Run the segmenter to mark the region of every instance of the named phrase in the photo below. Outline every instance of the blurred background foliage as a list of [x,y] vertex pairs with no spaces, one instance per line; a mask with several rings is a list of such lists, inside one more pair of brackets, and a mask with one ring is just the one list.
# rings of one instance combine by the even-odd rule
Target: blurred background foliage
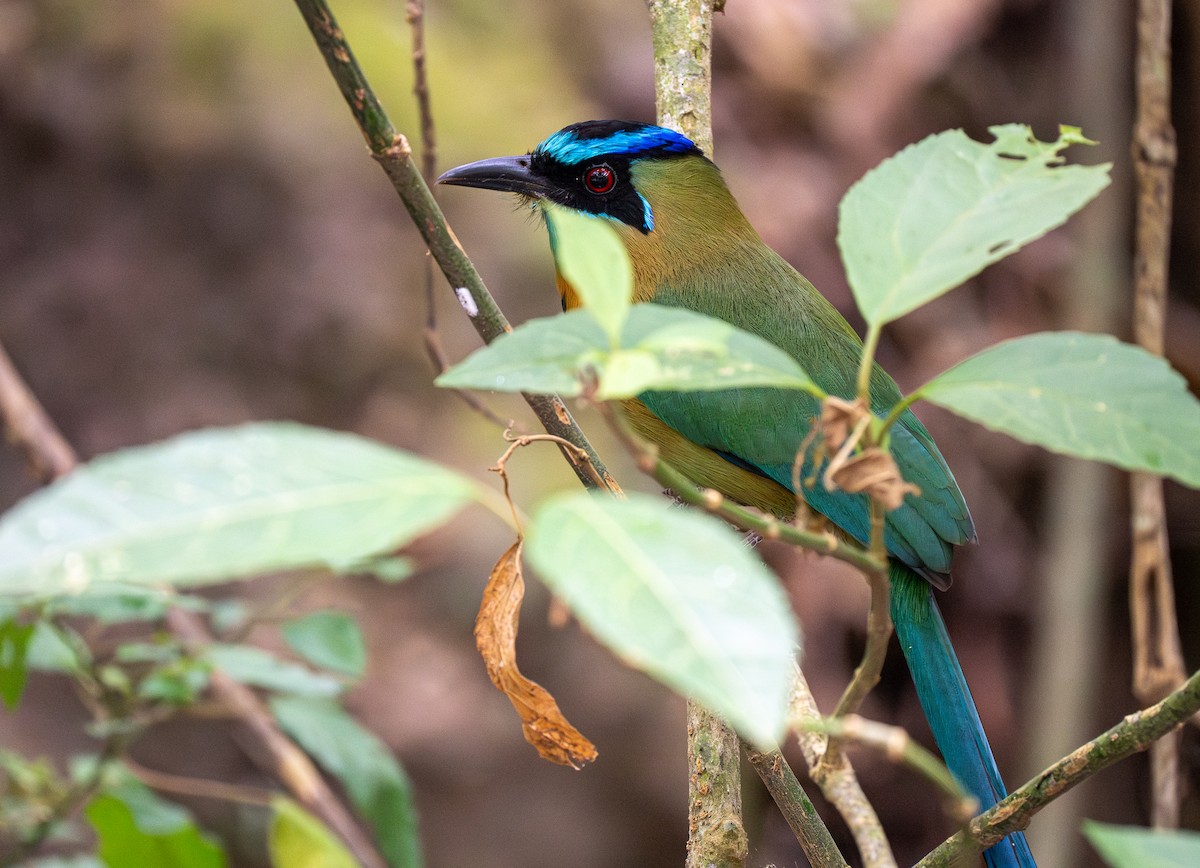
[[[426,315],[422,247],[394,193],[371,160],[292,3],[268,0],[0,0],[0,340],[71,441],[87,456],[199,426],[280,417],[359,432],[449,463],[480,478],[503,449],[499,431],[450,394],[434,389],[420,334]],[[908,389],[975,350],[1007,337],[1052,327],[1129,332],[1133,11],[1115,0],[731,0],[715,25],[715,158],[757,229],[857,323],[833,244],[837,201],[857,176],[908,142],[952,126],[983,139],[991,123],[1028,122],[1046,139],[1062,121],[1102,141],[1075,160],[1115,160],[1115,186],[1073,223],[886,330],[880,359]],[[367,579],[312,583],[298,606],[342,605],[359,617],[371,645],[368,678],[350,695],[349,708],[392,746],[414,779],[429,865],[632,866],[680,864],[686,835],[683,701],[617,663],[576,628],[551,628],[545,591],[533,583],[521,636],[522,669],[553,690],[567,714],[600,748],[600,761],[579,774],[537,760],[476,655],[470,626],[488,568],[508,543],[502,528],[475,512],[413,548],[420,573],[394,588]],[[1127,511],[1123,476],[1050,456],[921,407],[971,503],[982,543],[959,556],[956,587],[941,602],[1002,766],[1014,784],[1132,710],[1126,605]],[[595,117],[654,118],[648,16],[639,0],[430,0],[427,37],[440,166],[524,150],[568,122]],[[1167,352],[1194,387],[1200,380],[1200,148],[1200,3],[1176,3],[1175,98],[1180,150]],[[542,233],[500,197],[452,189],[440,194],[453,227],[513,321],[555,311],[552,268]],[[793,596],[807,635],[805,668],[824,708],[830,708],[859,654],[867,595],[858,577],[836,565],[766,546]],[[418,145],[408,29],[402,0],[341,0],[333,9],[394,121]],[[1106,772],[1034,822],[1031,838],[1045,865],[1098,864],[1079,844],[1076,816],[1145,824],[1148,801],[1144,760]],[[63,759],[86,746],[85,714],[65,679],[36,677],[19,712],[0,715],[0,739],[11,749]],[[950,832],[924,785],[872,755],[858,754],[857,766],[903,861],[914,859]],[[258,776],[226,729],[208,719],[169,723],[133,749],[145,766],[254,783]],[[1185,649],[1192,666],[1200,653],[1200,497],[1169,485],[1170,527]],[[797,864],[802,857],[755,780],[746,785],[753,864]],[[898,654],[865,711],[929,738]],[[525,450],[509,467],[522,502],[576,483],[551,448]],[[453,360],[478,344],[450,293],[436,284],[439,337]],[[257,836],[253,811],[198,801],[200,817],[234,843]],[[15,453],[0,450],[0,506],[7,507],[34,488]],[[581,417],[624,485],[648,490],[588,413]],[[497,413],[533,425],[521,402],[488,395]],[[1195,796],[1184,801],[1185,824],[1200,825]],[[1196,767],[1198,739],[1188,731],[1183,754]],[[270,582],[244,587],[255,598],[280,591]],[[256,864],[248,844],[235,864]],[[266,628],[253,638],[278,645]]]

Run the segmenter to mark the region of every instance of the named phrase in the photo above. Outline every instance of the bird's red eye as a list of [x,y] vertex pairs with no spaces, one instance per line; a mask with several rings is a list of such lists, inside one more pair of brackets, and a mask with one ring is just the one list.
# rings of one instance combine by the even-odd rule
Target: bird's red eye
[[604,194],[610,192],[616,184],[616,173],[607,165],[598,165],[588,168],[584,175],[584,183],[588,190],[595,194]]

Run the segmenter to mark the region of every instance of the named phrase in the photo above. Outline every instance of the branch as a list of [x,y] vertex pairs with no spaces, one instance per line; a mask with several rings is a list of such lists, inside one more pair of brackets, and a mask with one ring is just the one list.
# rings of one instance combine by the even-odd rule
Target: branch
[[[1138,3],[1137,92],[1133,152],[1137,190],[1134,321],[1134,334],[1138,343],[1152,353],[1162,354],[1168,278],[1169,243],[1176,144],[1170,114],[1170,49],[1171,5],[1169,0],[1142,0]],[[1135,472],[1131,477],[1132,556],[1129,591],[1134,650],[1134,692],[1141,702],[1156,701],[1181,683],[1186,674],[1180,644],[1167,537],[1162,482],[1158,476]],[[1155,745],[1150,755],[1153,798],[1152,821],[1156,828],[1178,827],[1180,795],[1178,741],[1170,737]]]
[[[487,343],[512,329],[465,252],[458,243],[414,162],[408,140],[392,125],[354,57],[325,0],[296,0],[297,6],[309,28],[328,67],[363,134],[371,154],[386,173],[433,256],[482,339]],[[559,436],[587,452],[591,466],[598,471],[610,493],[621,491],[562,401],[557,396],[523,395],[547,432]],[[594,484],[587,468],[567,452],[563,453],[583,484],[591,489]]]
[[847,864],[826,826],[780,751],[776,750],[764,754],[747,742],[742,742],[747,759],[757,772],[800,844],[803,851],[813,868],[847,868]]
[[677,130],[690,138],[711,158],[713,150],[711,114],[711,54],[713,13],[724,9],[724,0],[645,0],[651,18],[655,71],[656,108],[659,125]]
[[270,806],[273,794],[270,790],[234,784],[222,781],[181,776],[145,767],[126,756],[122,761],[127,770],[135,777],[147,786],[159,791],[190,797],[204,798],[263,807]]
[[55,426],[21,377],[4,348],[0,345],[0,414],[9,440],[23,452],[33,474],[44,483],[66,474],[76,466],[77,460],[73,450]]
[[[646,0],[651,22],[655,69],[656,109],[658,124],[678,130],[697,144],[707,154],[712,157],[711,94],[712,17],[715,10],[723,7],[723,0]],[[741,817],[739,739],[731,727],[690,699],[688,703],[688,760],[711,752],[708,774],[714,785],[703,788],[695,775],[690,775],[689,802],[689,833],[686,868],[744,865],[747,853],[746,835]],[[711,816],[724,816],[729,833],[716,833],[707,820]]]
[[1200,671],[1196,671],[1179,689],[1157,704],[1127,716],[1118,724],[1057,762],[969,823],[968,829],[947,840],[918,863],[916,868],[947,868],[955,864],[965,850],[976,847],[990,847],[1012,832],[1025,829],[1034,815],[1052,801],[1099,771],[1133,754],[1147,749],[1159,739],[1173,731],[1200,709]]
[[687,752],[689,775],[689,835],[686,866],[698,868],[739,868],[744,865],[748,852],[748,840],[742,819],[739,738],[729,726],[698,703],[690,700],[687,704]]

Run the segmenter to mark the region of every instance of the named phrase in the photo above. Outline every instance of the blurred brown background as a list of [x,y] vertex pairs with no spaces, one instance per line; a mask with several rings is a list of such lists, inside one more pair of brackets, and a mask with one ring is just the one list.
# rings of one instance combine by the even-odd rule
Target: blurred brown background
[[[0,0],[0,340],[73,443],[87,456],[202,426],[280,417],[360,432],[451,464],[481,479],[503,448],[499,430],[433,386],[419,335],[426,314],[421,246],[395,195],[370,158],[293,5],[285,0]],[[1129,332],[1133,11],[1115,0],[732,0],[716,22],[715,157],[758,230],[856,322],[833,242],[838,198],[877,160],[929,133],[958,125],[980,139],[990,124],[1022,121],[1049,139],[1062,121],[1102,141],[1073,159],[1115,162],[1113,187],[1069,225],[886,331],[881,360],[906,388],[998,339],[1052,327]],[[369,674],[347,704],[396,750],[415,782],[428,865],[609,868],[681,864],[686,833],[683,701],[614,660],[576,627],[549,628],[546,593],[532,582],[521,635],[522,668],[553,691],[569,717],[599,745],[600,761],[578,774],[537,760],[476,656],[470,626],[488,568],[508,543],[502,526],[477,510],[414,547],[420,573],[394,588],[365,579],[319,584],[303,605],[342,605],[358,615],[372,648]],[[1125,483],[1122,474],[1049,456],[926,407],[918,410],[934,432],[971,503],[982,543],[962,553],[944,610],[1005,776],[1015,784],[1133,710],[1124,581],[1128,555]],[[595,117],[654,118],[648,18],[639,0],[431,0],[428,14],[430,71],[442,166],[525,150],[565,123]],[[1167,354],[1195,385],[1200,379],[1200,224],[1196,193],[1200,186],[1200,2],[1176,3],[1175,102],[1180,145]],[[555,311],[551,266],[543,233],[500,196],[450,189],[439,193],[454,228],[513,321]],[[768,547],[792,593],[806,633],[806,670],[825,709],[831,707],[859,653],[865,611],[862,581],[836,566]],[[1148,806],[1146,763],[1140,756],[1092,780],[1036,820],[1030,836],[1044,866],[1099,864],[1077,835],[1078,817],[1144,825]],[[333,9],[396,123],[417,142],[407,27],[401,0],[341,0]],[[903,861],[916,858],[952,831],[932,791],[908,773],[860,751],[855,762]],[[86,747],[83,712],[65,681],[37,678],[19,713],[0,715],[4,746],[61,758]],[[218,723],[169,724],[134,750],[143,763],[168,770],[254,781],[256,774]],[[1170,529],[1186,655],[1198,659],[1200,496],[1169,485]],[[746,794],[754,866],[805,864],[782,822],[751,780]],[[526,503],[574,482],[558,455],[542,447],[514,459],[514,494]],[[928,737],[898,653],[866,711]],[[197,802],[204,819],[231,839],[238,864],[254,865],[253,815]],[[437,284],[440,336],[453,359],[478,345],[451,294]],[[0,507],[34,488],[15,453],[0,450]],[[580,416],[625,485],[652,490],[617,453],[590,412]],[[533,426],[521,402],[489,395],[491,407]],[[1197,768],[1197,738],[1187,733],[1184,759]],[[1184,822],[1200,826],[1196,798],[1187,797]]]

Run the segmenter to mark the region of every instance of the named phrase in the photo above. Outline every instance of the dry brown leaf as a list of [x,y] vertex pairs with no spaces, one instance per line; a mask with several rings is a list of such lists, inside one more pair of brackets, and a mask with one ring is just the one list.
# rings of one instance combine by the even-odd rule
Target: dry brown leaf
[[508,698],[521,718],[525,737],[544,759],[578,769],[598,756],[594,745],[566,720],[550,693],[536,683],[521,675],[516,662],[515,642],[518,630],[520,605],[524,594],[521,557],[523,541],[519,539],[502,556],[492,570],[475,624],[475,638],[491,680]]
[[849,458],[830,470],[829,476],[835,486],[851,494],[865,491],[890,511],[896,509],[903,504],[904,497],[908,492],[918,496],[921,490],[915,485],[904,480],[892,456],[887,452],[877,447],[870,447]]
[[869,418],[869,413],[861,400],[848,401],[833,395],[827,395],[823,401],[820,422],[825,447],[830,451],[835,452],[842,448],[855,429],[862,427],[862,421]]

